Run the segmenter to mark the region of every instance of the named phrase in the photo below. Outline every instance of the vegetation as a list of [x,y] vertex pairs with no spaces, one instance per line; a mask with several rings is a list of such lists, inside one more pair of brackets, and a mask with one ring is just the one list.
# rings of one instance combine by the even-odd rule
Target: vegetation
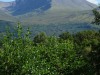
[[[93,23],[99,25],[100,23],[100,11],[97,11],[95,8],[93,11],[95,17]],[[99,8],[100,8],[100,7],[99,6]]]
[[[21,26],[19,24],[16,30],[11,30],[8,28],[6,32],[7,33],[0,34],[1,38],[0,36],[0,75],[100,75],[100,31],[95,31],[91,30],[81,31],[74,34],[72,34],[68,32],[64,32],[57,37],[55,36],[47,36],[46,33],[43,32],[38,34],[32,38],[31,37],[32,34],[31,33],[29,28],[28,28],[26,33],[23,33],[23,30]],[[95,16],[93,24],[94,23],[99,25],[100,23],[100,14],[97,10],[93,10],[93,12]]]
[[79,32],[75,34],[71,34],[67,32],[63,33],[58,37],[52,36],[48,36],[44,33],[41,33],[35,36],[33,40],[30,37],[30,33],[29,29],[27,29],[27,33],[23,35],[22,28],[19,24],[18,27],[16,31],[17,35],[13,32],[11,33],[8,29],[6,33],[2,36],[4,37],[0,39],[0,74],[3,75],[78,75],[92,75],[96,74],[99,75],[100,73],[100,36],[100,32],[98,32],[90,30]]

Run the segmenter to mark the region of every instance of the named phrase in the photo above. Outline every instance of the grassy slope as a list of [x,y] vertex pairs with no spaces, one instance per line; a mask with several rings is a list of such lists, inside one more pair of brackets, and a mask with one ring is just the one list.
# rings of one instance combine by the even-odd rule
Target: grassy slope
[[17,19],[9,14],[8,12],[3,12],[5,11],[0,10],[0,20],[10,21],[14,22],[18,20]]
[[[22,26],[24,26],[23,30],[24,28],[24,30],[28,27],[30,27],[31,30],[33,35],[34,35],[40,32],[45,32],[49,35],[58,35],[62,32],[68,31],[74,33],[78,31],[91,29],[96,30],[100,29],[100,26],[91,25],[92,19],[93,21],[93,16],[92,11],[81,11],[75,12],[77,11],[72,12],[71,10],[71,12],[65,11],[47,11],[44,13],[40,13],[42,14],[33,13],[33,12],[23,15],[19,16],[15,16],[19,19],[18,20],[22,22]],[[4,27],[6,26],[8,22],[6,24],[5,20],[2,24],[1,22],[0,29],[2,31],[4,31]],[[11,16],[11,18],[9,18],[9,15],[7,19],[6,17],[8,16],[3,15],[5,16],[2,15],[1,17],[3,17],[6,21],[6,19],[11,21],[15,21],[14,20]]]
[[93,16],[92,11],[69,11],[71,12],[67,11],[47,11],[47,12],[39,14],[33,13],[29,13],[24,15],[18,16],[16,17],[18,18],[23,22],[30,24],[47,24],[45,25],[50,24],[57,24],[72,23],[72,22],[75,23],[73,22],[77,23],[80,22],[78,23],[83,22],[88,22],[92,21],[93,18],[91,17]]
[[96,30],[100,29],[100,26],[92,25],[91,24],[92,20],[93,22],[93,15],[92,11],[81,11],[75,12],[77,11],[72,12],[71,10],[71,12],[65,11],[47,11],[47,12],[40,14],[32,13],[24,14],[26,15],[17,16],[22,22],[23,26],[27,28],[28,27],[30,27],[32,32],[33,32],[33,36],[34,35],[40,32],[45,32],[49,35],[53,35],[53,34],[57,35],[61,33],[62,32],[68,31],[72,33],[74,33],[78,31],[87,30],[91,29]]

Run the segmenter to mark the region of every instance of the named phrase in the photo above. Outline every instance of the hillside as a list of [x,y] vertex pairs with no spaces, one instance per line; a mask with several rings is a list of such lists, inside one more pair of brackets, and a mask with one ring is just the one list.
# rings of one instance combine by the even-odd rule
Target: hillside
[[31,1],[27,0],[16,0],[16,1],[11,4],[13,5],[10,5],[10,6],[6,8],[7,12],[3,11],[0,11],[1,13],[1,20],[3,20],[15,22],[20,21],[21,23],[24,27],[28,27],[28,25],[31,29],[32,27],[33,34],[35,34],[42,31],[46,32],[50,32],[47,34],[51,33],[50,34],[56,33],[58,34],[63,31],[71,31],[71,32],[83,30],[92,29],[96,30],[100,28],[99,27],[93,26],[92,27],[91,23],[93,20],[93,16],[92,9],[96,8],[97,6],[85,0],[29,0]]
[[10,21],[14,22],[18,20],[13,16],[10,14],[9,8],[12,7],[14,2],[4,2],[0,1],[0,20]]
[[67,10],[75,10],[73,11],[77,10],[75,11],[82,10],[90,10],[96,7],[97,6],[85,0],[52,0],[51,7],[51,8],[56,9],[62,10],[60,9]]
[[14,22],[18,20],[13,16],[7,12],[2,10],[0,10],[0,20],[10,21]]
[[[12,6],[12,15],[19,19],[22,22],[24,22],[24,24],[30,24],[28,25],[37,24],[63,24],[71,22],[80,22],[78,21],[83,22],[81,21],[85,22],[86,20],[86,22],[90,21],[88,22],[92,21],[92,15],[93,15],[91,10],[97,6],[85,0],[30,0],[32,1],[24,0],[16,0],[15,4],[16,5]],[[89,19],[88,21],[88,17],[90,17],[91,19]],[[82,20],[85,19],[85,21]]]

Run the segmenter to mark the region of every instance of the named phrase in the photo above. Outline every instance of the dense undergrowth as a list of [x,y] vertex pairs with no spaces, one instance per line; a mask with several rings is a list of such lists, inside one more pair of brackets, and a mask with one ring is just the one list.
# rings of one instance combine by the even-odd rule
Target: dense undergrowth
[[95,75],[93,74],[99,75],[100,73],[100,36],[100,32],[98,31],[94,31],[90,30],[86,31],[82,31],[75,34],[71,34],[67,32],[63,33],[58,37],[52,36],[48,36],[44,33],[37,34],[33,39],[34,40],[30,39],[30,34],[31,36],[29,29],[27,29],[27,33],[23,35],[22,29],[20,25],[19,25],[16,31],[17,35],[12,32],[7,31],[0,40],[0,75]]

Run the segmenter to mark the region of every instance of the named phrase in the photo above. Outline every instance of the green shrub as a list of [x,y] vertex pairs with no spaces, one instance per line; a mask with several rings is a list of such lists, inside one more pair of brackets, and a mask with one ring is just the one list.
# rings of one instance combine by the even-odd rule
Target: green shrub
[[33,42],[36,44],[41,43],[45,43],[47,39],[47,38],[46,34],[42,32],[42,33],[39,34],[35,36]]

